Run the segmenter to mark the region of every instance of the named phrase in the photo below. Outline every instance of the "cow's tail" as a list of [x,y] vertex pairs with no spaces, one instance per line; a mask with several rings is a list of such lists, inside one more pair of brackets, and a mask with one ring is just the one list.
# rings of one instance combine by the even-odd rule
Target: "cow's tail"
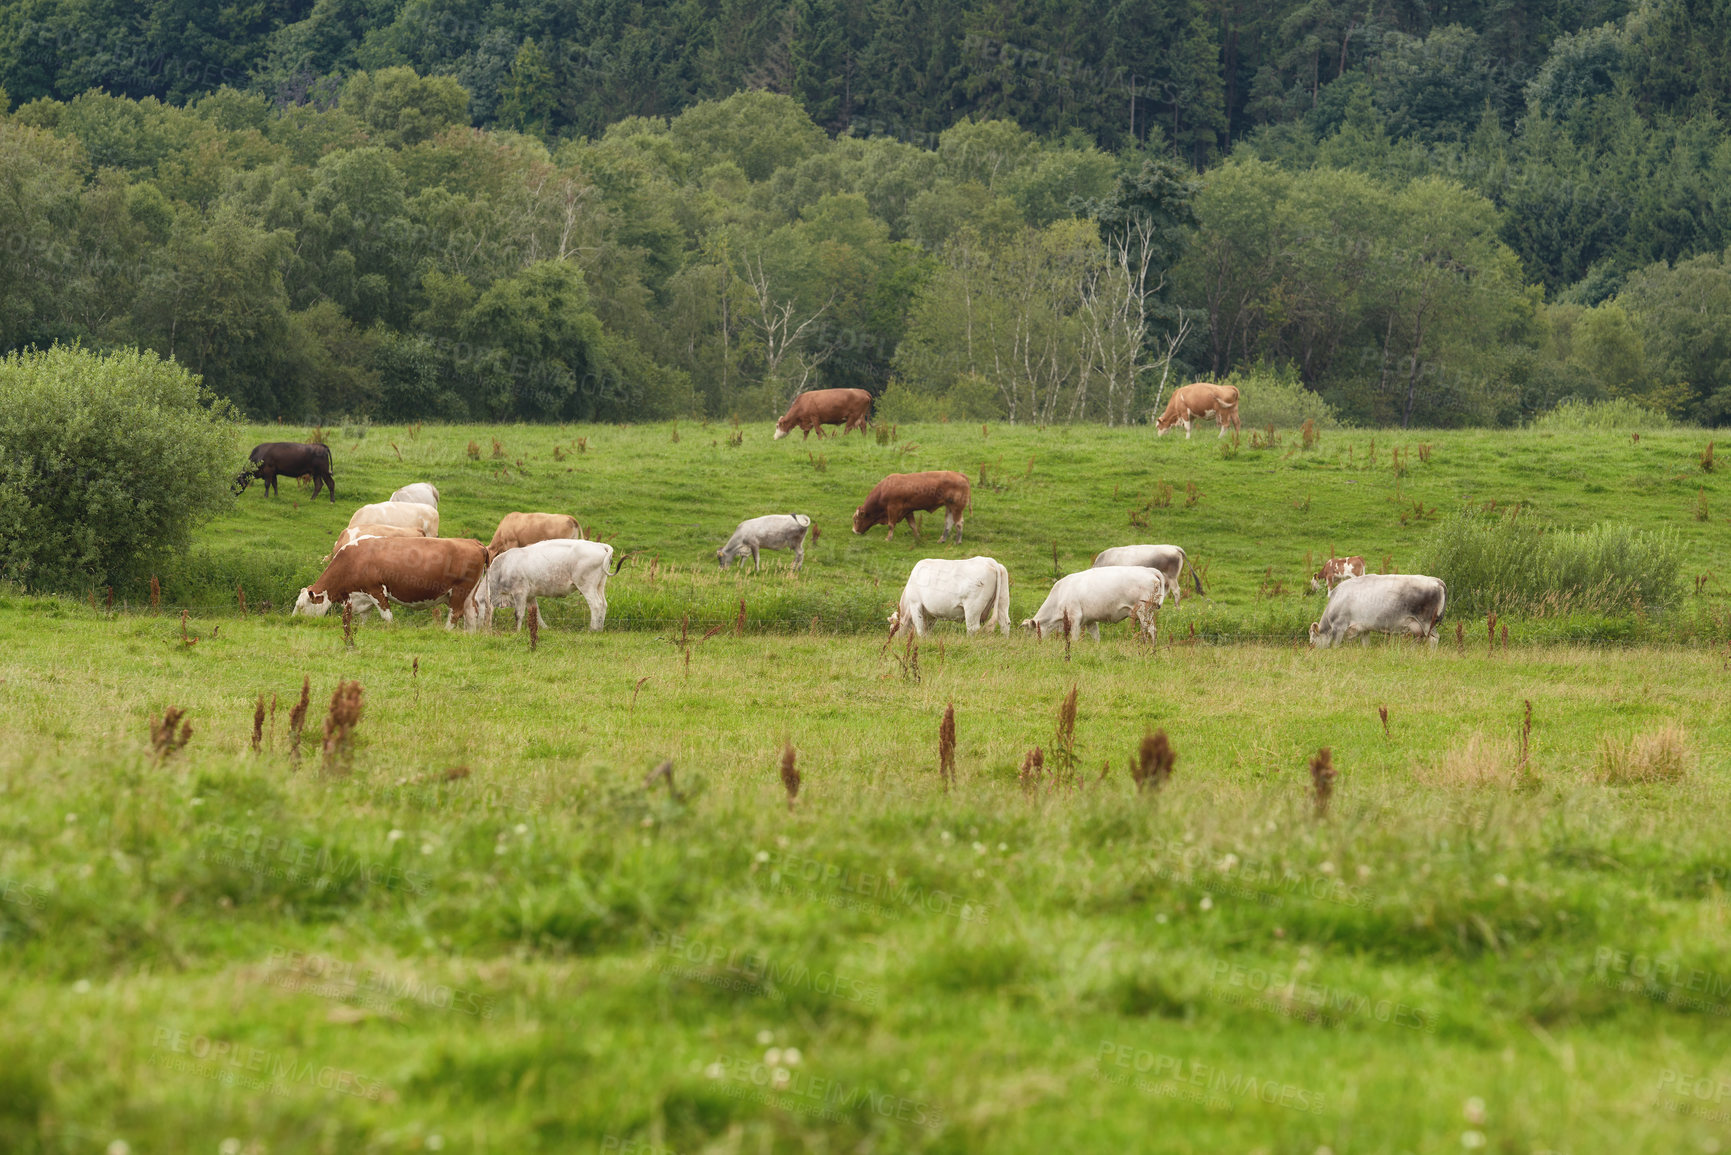
[[[616,575],[622,567],[634,554],[623,554],[616,558],[612,569],[607,573],[610,577]],[[612,547],[609,545],[607,548],[611,551]]]
[[1181,554],[1183,559],[1182,565],[1187,566],[1191,574],[1195,591],[1198,596],[1207,597],[1201,585],[1199,575],[1194,563],[1190,563],[1186,554],[1181,549]]
[[1439,596],[1435,614],[1431,623],[1430,633],[1434,634],[1444,614],[1446,607],[1446,584],[1438,578]]
[[993,622],[1001,632],[1007,635],[1010,633],[1009,616],[1009,588],[1007,568],[1000,563],[996,567],[996,590],[993,609]]

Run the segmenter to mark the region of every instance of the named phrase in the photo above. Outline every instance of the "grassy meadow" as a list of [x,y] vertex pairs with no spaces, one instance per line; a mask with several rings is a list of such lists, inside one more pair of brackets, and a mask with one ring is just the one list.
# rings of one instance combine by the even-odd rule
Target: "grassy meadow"
[[[8,593],[0,611],[0,1150],[25,1152],[766,1151],[1719,1151],[1731,1135],[1728,695],[1723,474],[1699,469],[1707,434],[1378,433],[1326,432],[1313,450],[1153,438],[1150,430],[902,427],[893,438],[770,442],[767,428],[673,427],[372,429],[357,439],[332,429],[339,503],[248,491],[165,579],[161,613]],[[1321,600],[1301,596],[1306,552],[1411,558],[1453,509],[1493,501],[1537,510],[1563,527],[1627,521],[1676,531],[1689,559],[1684,594],[1667,613],[1513,619],[1509,648],[1487,646],[1483,620],[1435,650],[1388,643],[1313,654],[1298,642]],[[354,506],[416,479],[441,487],[444,533],[485,537],[507,509],[567,510],[635,559],[610,582],[608,630],[591,636],[581,604],[542,603],[554,626],[540,635],[445,632],[424,612],[358,628],[283,616]],[[882,622],[914,558],[991,553],[1010,567],[1014,618],[1030,615],[1052,578],[1109,544],[1176,541],[1204,566],[1209,597],[1166,608],[1154,648],[1118,625],[1077,646],[940,630],[917,649],[882,645]],[[850,510],[882,473],[954,466],[977,483],[962,549],[848,532]],[[823,532],[797,578],[778,554],[761,575],[717,574],[712,553],[741,517],[806,511]],[[1166,730],[1178,759],[1163,789],[1137,791],[1129,759],[1151,726]],[[326,759],[326,710],[342,680],[364,687],[352,741]],[[184,750],[153,756],[150,723],[173,705],[193,727]],[[939,777],[939,723],[955,706],[955,782]],[[1322,814],[1308,761],[1326,745],[1336,776]],[[289,717],[305,677],[312,698],[297,748]],[[792,743],[799,788],[790,804],[782,753]]]

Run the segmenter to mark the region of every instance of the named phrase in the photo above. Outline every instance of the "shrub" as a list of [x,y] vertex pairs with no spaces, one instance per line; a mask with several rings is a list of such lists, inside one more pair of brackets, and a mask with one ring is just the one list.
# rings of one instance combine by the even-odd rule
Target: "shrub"
[[14,353],[0,360],[0,574],[37,589],[81,590],[91,583],[138,587],[169,556],[186,552],[193,527],[234,501],[230,486],[243,464],[232,407],[201,387],[198,377],[151,352],[125,351],[99,355],[75,346],[56,346],[44,351]]
[[1530,427],[1537,430],[1561,432],[1618,431],[1661,429],[1671,427],[1674,423],[1666,414],[1623,398],[1589,402],[1568,398],[1532,421]]
[[1473,615],[1491,612],[1560,617],[1573,612],[1626,613],[1632,609],[1661,610],[1674,606],[1681,594],[1680,569],[1683,548],[1673,532],[1640,530],[1626,525],[1602,525],[1579,531],[1553,529],[1519,513],[1495,514],[1469,510],[1443,524],[1422,551],[1416,569],[1446,582],[1450,612]]
[[1312,438],[1316,429],[1337,429],[1342,426],[1337,412],[1318,394],[1308,389],[1293,373],[1273,373],[1264,368],[1243,373],[1235,372],[1218,383],[1237,386],[1240,391],[1239,421],[1246,427],[1263,427],[1272,425],[1280,429],[1300,429],[1308,420],[1312,425]]

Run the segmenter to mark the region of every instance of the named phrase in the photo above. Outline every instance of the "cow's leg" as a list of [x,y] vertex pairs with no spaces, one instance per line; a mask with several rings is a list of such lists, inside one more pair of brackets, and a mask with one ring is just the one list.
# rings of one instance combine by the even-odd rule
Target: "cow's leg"
[[1100,639],[1100,623],[1096,621],[1089,624],[1089,631],[1091,640],[1098,642]]
[[794,549],[793,572],[798,573],[803,565],[804,543],[803,536]]
[[905,514],[904,518],[914,536],[916,543],[921,542],[921,536],[918,523],[915,516],[915,511],[910,511]]
[[589,628],[593,633],[602,630],[606,619],[607,607],[603,585],[599,583],[591,583],[580,590],[589,608],[590,614],[590,623]]
[[753,543],[750,547],[751,554],[754,564],[754,573],[761,573],[761,568],[759,548],[757,544]]
[[523,589],[518,591],[513,598],[513,604],[516,632],[521,631],[527,612],[530,599],[527,590]]
[[1186,440],[1190,440],[1192,429],[1192,420],[1186,417],[1182,422],[1184,426],[1186,434]]
[[383,621],[389,623],[393,621],[393,617],[389,609],[389,596],[387,588],[381,584],[375,587],[366,588],[362,591],[374,600]]
[[334,475],[328,472],[324,473],[324,480],[329,496],[330,503],[334,505],[335,498]]

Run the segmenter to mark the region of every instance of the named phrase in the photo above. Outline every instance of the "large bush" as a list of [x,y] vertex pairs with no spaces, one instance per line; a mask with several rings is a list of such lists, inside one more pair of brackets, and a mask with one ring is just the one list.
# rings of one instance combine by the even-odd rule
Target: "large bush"
[[1585,403],[1575,399],[1566,399],[1531,422],[1531,428],[1556,432],[1612,431],[1617,432],[1670,428],[1674,423],[1666,414],[1623,397]]
[[150,352],[125,351],[101,356],[76,347],[56,346],[47,350],[12,354],[0,360],[0,576],[39,589],[81,591],[96,583],[136,587],[166,555],[186,549],[194,526],[232,501],[230,486],[242,461],[231,406],[202,388],[198,377]]
[[1638,610],[1657,611],[1675,605],[1681,593],[1679,575],[1683,549],[1674,532],[1641,530],[1627,525],[1601,525],[1578,531],[1554,529],[1516,511],[1502,514],[1468,510],[1441,525],[1423,551],[1416,570],[1440,578],[1447,586],[1450,611],[1468,616],[1491,612],[1549,616],[1576,613],[1625,614]]

